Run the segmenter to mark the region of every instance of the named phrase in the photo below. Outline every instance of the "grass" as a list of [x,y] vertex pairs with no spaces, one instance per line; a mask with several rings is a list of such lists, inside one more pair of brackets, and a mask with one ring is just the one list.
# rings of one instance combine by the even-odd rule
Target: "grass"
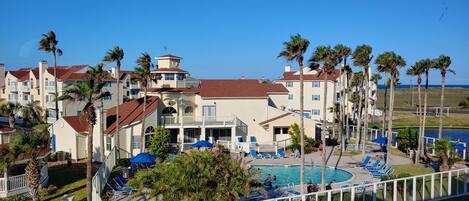
[[[419,127],[419,119],[417,115],[412,112],[406,112],[400,111],[394,113],[395,118],[393,121],[393,128],[404,127]],[[443,118],[443,127],[469,127],[469,114],[455,114],[453,113],[448,116]],[[439,117],[427,116],[426,127],[439,127]],[[382,119],[375,118],[375,122],[370,124],[370,127],[376,126],[380,128],[382,127]]]
[[79,201],[86,200],[86,167],[85,163],[74,163],[71,168],[65,164],[49,167],[49,185],[53,185],[57,187],[57,191],[48,195],[41,197],[41,200],[46,201],[60,201],[62,196],[66,194],[74,194],[74,200]]
[[431,168],[425,167],[425,165],[421,164],[408,164],[404,165],[394,165],[393,167],[395,170],[394,174],[398,175],[404,173],[408,174],[412,176],[427,174],[433,173],[435,171]]
[[[409,89],[397,89],[395,96],[395,108],[410,108],[414,109],[418,103],[418,99],[417,88],[415,88],[412,96],[412,91]],[[452,109],[462,109],[458,105],[463,99],[465,97],[469,97],[469,89],[459,88],[445,88],[445,106],[449,106]],[[429,88],[429,91],[427,101],[429,107],[436,106],[440,106],[440,100],[441,88]],[[378,94],[378,108],[383,108],[384,104],[384,90],[379,89]],[[422,105],[423,103],[423,88],[422,90]],[[413,101],[414,105],[412,105],[412,98],[413,96]],[[389,89],[388,91],[388,98],[389,96]]]

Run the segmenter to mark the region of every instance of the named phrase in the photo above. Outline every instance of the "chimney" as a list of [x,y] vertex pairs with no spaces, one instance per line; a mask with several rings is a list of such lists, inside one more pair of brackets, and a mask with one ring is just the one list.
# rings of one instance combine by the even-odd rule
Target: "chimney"
[[5,65],[2,63],[0,63],[0,88],[4,88],[5,86]]
[[284,68],[284,72],[291,72],[291,65],[287,64],[289,65],[286,65]]
[[111,76],[114,78],[116,78],[116,72],[117,74],[116,69],[116,67],[112,67],[111,70]]

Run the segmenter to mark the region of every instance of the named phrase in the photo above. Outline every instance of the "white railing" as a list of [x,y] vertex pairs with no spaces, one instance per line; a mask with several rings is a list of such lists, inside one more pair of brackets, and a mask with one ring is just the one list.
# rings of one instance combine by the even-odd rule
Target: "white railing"
[[49,86],[51,85],[45,87],[46,91],[51,92],[55,92],[55,86]]
[[139,84],[130,84],[130,89],[140,89],[140,88]]
[[29,86],[22,86],[22,91],[25,92],[29,92],[30,90]]
[[6,179],[4,178],[0,178],[0,193],[2,193],[6,192]]
[[50,101],[46,103],[47,107],[50,108],[55,108],[55,101]]
[[210,125],[230,126],[236,124],[236,117],[234,116],[161,116],[160,118],[160,122],[161,124],[170,126],[171,125],[197,125],[201,126]]
[[18,91],[18,86],[16,85],[10,85],[9,87],[10,91]]
[[106,185],[107,180],[112,170],[116,164],[117,162],[116,156],[117,152],[117,147],[114,147],[110,152],[110,153],[106,158],[104,162],[99,168],[95,175],[93,176],[92,181],[92,200],[95,201],[100,201],[101,199],[101,194],[103,190]]
[[366,184],[323,191],[299,195],[270,199],[270,201],[296,201],[305,200],[314,201],[325,200],[329,201],[333,200],[342,201],[369,200],[388,200],[397,201],[436,200],[448,199],[462,196],[469,195],[468,186],[469,188],[468,177],[468,172],[469,168],[461,169],[409,177],[377,182]]
[[8,191],[11,191],[27,187],[27,183],[26,176],[27,175],[23,174],[21,175],[20,175],[8,177]]
[[[438,139],[439,138],[427,137],[425,135],[424,139],[424,143],[427,150],[430,154],[435,155],[435,149],[433,148],[435,145],[435,143]],[[458,154],[457,157],[461,158],[464,160],[466,159],[467,145],[467,143],[456,141],[450,141],[451,143],[456,144],[462,144],[464,148],[463,150],[456,150]]]
[[180,80],[176,81],[176,88],[199,88],[200,86],[200,82],[201,84],[200,80]]

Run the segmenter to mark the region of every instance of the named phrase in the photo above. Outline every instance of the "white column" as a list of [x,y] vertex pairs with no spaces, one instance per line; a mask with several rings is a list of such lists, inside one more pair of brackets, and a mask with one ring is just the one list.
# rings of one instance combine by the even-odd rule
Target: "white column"
[[200,140],[206,140],[206,131],[205,127],[201,127],[201,133],[199,141]]
[[180,146],[180,151],[184,151],[184,131],[183,127],[180,127],[179,130],[178,137],[181,147]]
[[232,126],[231,129],[231,144],[233,144],[233,146],[236,142],[237,141],[236,136],[236,126]]

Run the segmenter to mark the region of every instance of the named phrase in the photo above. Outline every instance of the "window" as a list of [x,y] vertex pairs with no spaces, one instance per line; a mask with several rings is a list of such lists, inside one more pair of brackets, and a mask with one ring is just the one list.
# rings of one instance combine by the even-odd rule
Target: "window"
[[130,83],[127,79],[126,83],[126,87],[130,87]]
[[174,74],[172,73],[165,73],[164,76],[165,76],[165,80],[174,80]]
[[289,81],[290,82],[286,82],[286,85],[285,83],[286,87],[293,87],[293,82]]
[[128,90],[126,93],[126,96],[130,96],[130,92]]
[[184,111],[185,114],[192,114],[193,112],[193,108],[191,106],[187,106]]
[[141,143],[141,136],[132,136],[132,149],[140,149]]
[[145,147],[148,148],[150,146],[151,138],[153,135],[155,131],[154,127],[152,126],[150,126],[146,128],[145,131],[145,136],[144,134],[145,142]]
[[30,87],[31,89],[34,88],[34,84],[33,79],[30,79]]
[[103,100],[112,100],[112,95],[107,95],[103,97]]
[[26,80],[24,83],[23,81],[23,86],[26,86],[24,87],[28,86],[28,82]]
[[307,119],[311,118],[311,113],[309,112],[303,112],[304,119],[305,118],[309,118]]
[[104,87],[111,87],[112,83],[109,81],[105,81],[104,83]]
[[106,137],[106,150],[109,151],[111,150],[112,144],[111,145],[112,141],[111,143],[111,137]]
[[80,116],[81,112],[82,111],[77,111],[77,115],[75,116]]
[[155,130],[153,126],[150,126],[145,129],[145,134],[152,134],[156,131]]
[[23,95],[23,99],[24,101],[28,101],[29,97],[28,95]]
[[288,131],[289,127],[274,127],[274,134],[288,134]]
[[293,100],[293,94],[288,94],[288,100]]
[[313,81],[312,83],[312,87],[315,88],[319,88],[320,86],[320,82],[318,81]]
[[320,99],[320,95],[312,95],[312,100],[315,101],[319,101]]
[[320,115],[320,110],[318,109],[312,109],[312,115]]
[[184,80],[185,78],[185,74],[177,74],[177,80]]
[[175,109],[172,107],[167,107],[162,110],[162,114],[172,114],[177,113],[176,109]]

